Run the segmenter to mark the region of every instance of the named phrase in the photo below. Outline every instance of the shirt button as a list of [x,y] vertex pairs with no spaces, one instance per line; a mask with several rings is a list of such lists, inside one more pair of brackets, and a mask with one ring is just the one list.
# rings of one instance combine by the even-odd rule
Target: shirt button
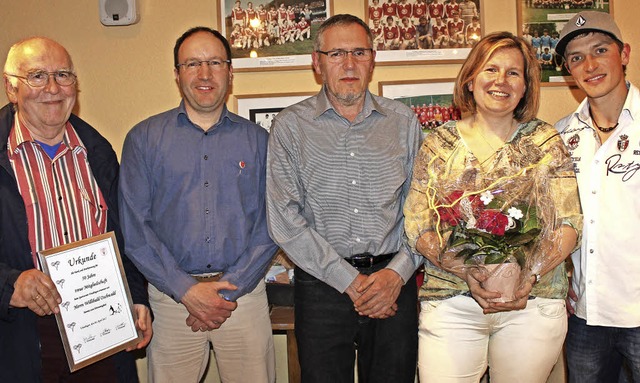
[[209,182],[207,181],[205,181],[204,184],[205,187],[208,187],[209,186]]
[[355,155],[355,153],[351,152],[350,155],[352,157],[356,156]]
[[356,238],[356,242],[361,242],[361,239],[360,238]]
[[594,220],[590,220],[590,222],[592,225],[595,221]]
[[354,180],[353,179],[351,183],[354,185],[355,185],[358,183]]
[[590,249],[589,252],[590,253],[594,253],[594,249]]
[[208,132],[204,132],[204,135],[207,136],[208,134]]
[[599,164],[599,160],[595,160],[595,164]]
[[61,197],[60,195],[58,198],[59,201],[62,201],[63,199],[62,195]]
[[359,210],[357,208],[353,210],[355,212],[353,213],[358,213]]
[[592,190],[592,194],[595,195],[596,193],[596,191],[594,190]]
[[206,208],[208,209],[205,209],[205,214],[209,214],[210,213],[210,209]]
[[208,160],[208,155],[204,155],[203,159],[204,157],[204,160]]
[[210,237],[206,237],[205,240],[208,244],[210,241]]
[[209,264],[205,267],[210,268],[211,268],[211,264]]

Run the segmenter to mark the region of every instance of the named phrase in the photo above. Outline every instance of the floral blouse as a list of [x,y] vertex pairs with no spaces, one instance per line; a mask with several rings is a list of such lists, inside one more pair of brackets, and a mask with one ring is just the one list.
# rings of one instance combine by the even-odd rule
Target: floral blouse
[[[576,180],[569,155],[557,131],[550,125],[542,121],[535,119],[521,124],[511,138],[492,156],[482,164],[468,148],[459,134],[456,121],[450,121],[427,134],[415,162],[411,188],[404,206],[405,222],[405,230],[411,250],[417,253],[416,242],[421,235],[429,231],[437,231],[436,214],[428,200],[429,188],[434,182],[479,185],[489,179],[496,179],[500,177],[517,177],[525,168],[545,163],[543,195],[556,210],[551,212],[555,220],[552,224],[556,229],[561,225],[570,225],[580,234],[583,225]],[[448,298],[469,292],[466,281],[426,261],[425,281],[420,290],[420,300],[436,300]],[[534,286],[531,295],[547,298],[565,298],[568,290],[568,283],[565,265],[561,263],[558,267],[543,276],[540,282]],[[439,243],[431,244],[427,246],[438,246],[438,251],[442,252],[445,246]]]

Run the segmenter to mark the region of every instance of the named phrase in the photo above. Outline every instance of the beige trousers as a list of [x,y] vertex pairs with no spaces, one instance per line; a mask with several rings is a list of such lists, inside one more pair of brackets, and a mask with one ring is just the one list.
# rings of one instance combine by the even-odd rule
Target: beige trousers
[[149,383],[196,383],[204,376],[209,359],[211,345],[213,348],[221,381],[227,383],[247,382],[270,383],[275,382],[275,354],[264,280],[253,291],[238,299],[238,306],[229,319],[218,329],[206,332],[193,332],[185,323],[188,313],[185,307],[158,290],[150,284],[148,289],[150,302],[155,318],[153,324],[154,335],[148,348],[148,369]]

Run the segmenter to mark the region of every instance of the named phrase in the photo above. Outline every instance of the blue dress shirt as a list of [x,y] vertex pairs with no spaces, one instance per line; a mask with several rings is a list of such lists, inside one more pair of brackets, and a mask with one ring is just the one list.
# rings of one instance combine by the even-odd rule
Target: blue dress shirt
[[179,302],[190,287],[196,283],[191,274],[223,272],[223,279],[239,287],[237,291],[223,291],[224,298],[233,301],[254,289],[264,275],[277,248],[269,237],[266,222],[265,195],[265,173],[268,132],[255,124],[228,111],[225,107],[218,122],[205,131],[190,121],[182,102],[179,107],[149,118],[136,125],[126,136],[121,161],[120,188],[120,211],[127,253],[139,269],[153,285]]

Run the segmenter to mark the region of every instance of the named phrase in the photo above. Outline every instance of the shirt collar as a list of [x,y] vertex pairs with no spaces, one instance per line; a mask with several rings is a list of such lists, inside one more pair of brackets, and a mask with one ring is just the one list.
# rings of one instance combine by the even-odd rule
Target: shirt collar
[[[626,83],[628,91],[622,110],[621,115],[626,114],[634,121],[640,118],[640,90],[628,81]],[[580,121],[590,126],[589,121],[591,121],[588,98],[585,98],[580,104],[574,114]]]
[[[359,114],[355,121],[358,121],[362,115],[362,118],[366,118],[374,111],[382,115],[386,115],[384,109],[373,97],[367,88],[365,92],[365,99],[363,109]],[[317,99],[316,112],[315,110],[314,120],[329,110],[333,110],[337,115],[338,113],[333,106],[329,100],[327,92],[326,84],[319,93]]]
[[[229,111],[225,104],[222,104],[223,109],[219,119],[213,126],[204,131],[208,131],[216,128],[226,120],[224,119],[228,119],[233,122],[240,122],[240,117],[230,112]],[[201,128],[194,124],[190,119],[187,113],[184,100],[182,100],[179,105],[178,110],[178,116],[177,114],[178,119],[185,119],[182,121],[187,121],[191,126],[195,127],[200,130]]]
[[[14,122],[13,129],[11,129],[8,140],[8,151],[11,153],[15,153],[24,143],[31,142],[35,142],[27,128],[20,123],[20,122],[17,110],[14,116]],[[62,142],[65,146],[72,150],[73,150],[77,147],[81,148],[86,151],[86,148],[75,130],[68,120],[65,125],[65,131],[63,135]]]

